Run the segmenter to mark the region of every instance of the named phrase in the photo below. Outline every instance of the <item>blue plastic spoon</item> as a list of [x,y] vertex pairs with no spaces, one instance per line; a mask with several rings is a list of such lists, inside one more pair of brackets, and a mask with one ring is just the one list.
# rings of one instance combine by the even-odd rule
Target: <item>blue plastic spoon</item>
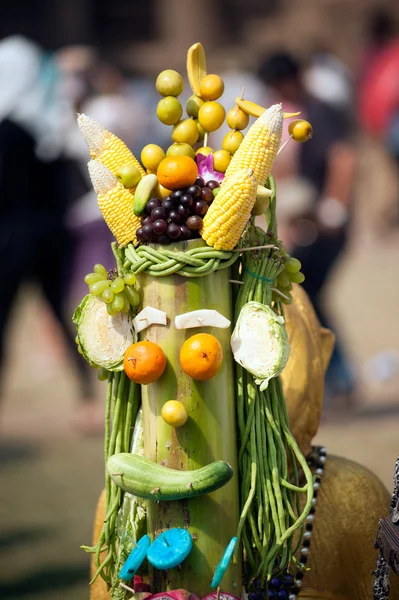
[[235,548],[237,541],[237,537],[233,537],[229,543],[225,551],[221,560],[216,569],[216,571],[211,583],[211,588],[217,588],[220,584],[225,573],[227,569]]
[[147,551],[147,559],[154,567],[160,570],[166,570],[178,566],[189,554],[192,548],[192,539],[190,534],[185,528],[173,528],[164,531],[156,538]]
[[144,535],[138,542],[134,547],[125,562],[121,570],[119,575],[120,579],[126,581],[130,581],[133,577],[145,559],[146,555],[151,543],[151,539],[148,535]]

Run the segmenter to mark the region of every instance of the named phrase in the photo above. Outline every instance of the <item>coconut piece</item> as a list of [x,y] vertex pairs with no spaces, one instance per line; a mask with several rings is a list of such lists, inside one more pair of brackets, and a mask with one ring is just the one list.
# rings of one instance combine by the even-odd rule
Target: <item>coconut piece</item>
[[167,324],[167,315],[165,312],[150,306],[146,306],[133,320],[133,325],[136,332],[138,333],[147,328],[152,324],[165,325]]
[[231,324],[231,322],[217,311],[208,309],[202,309],[180,314],[175,317],[175,325],[177,329],[186,329],[200,327],[216,327],[224,329],[228,328]]

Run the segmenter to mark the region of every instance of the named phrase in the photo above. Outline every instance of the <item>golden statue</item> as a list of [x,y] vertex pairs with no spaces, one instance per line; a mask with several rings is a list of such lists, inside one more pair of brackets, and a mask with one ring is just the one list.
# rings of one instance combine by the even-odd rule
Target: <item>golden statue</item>
[[[389,514],[390,495],[378,478],[365,467],[344,458],[328,455],[318,492],[309,540],[310,544],[302,587],[298,595],[298,600],[373,600],[373,573],[378,552],[373,547],[379,519]],[[305,293],[300,286],[295,286],[293,304],[286,309],[286,322],[291,348],[290,358],[282,376],[291,429],[304,455],[308,456],[312,450],[312,441],[318,430],[322,408],[324,381],[324,374],[330,358],[334,342],[333,334],[328,330],[321,328],[314,311]],[[100,576],[91,587],[90,600],[111,600],[103,581]],[[99,499],[94,522],[94,544],[96,542],[103,523],[105,493]],[[391,600],[399,600],[399,580],[394,574],[391,578]]]

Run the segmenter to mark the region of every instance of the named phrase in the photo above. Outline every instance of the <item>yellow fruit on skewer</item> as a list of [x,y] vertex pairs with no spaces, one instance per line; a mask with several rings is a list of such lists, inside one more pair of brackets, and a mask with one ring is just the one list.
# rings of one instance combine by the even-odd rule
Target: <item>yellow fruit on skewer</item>
[[199,42],[192,45],[189,49],[187,55],[187,73],[189,82],[194,94],[197,96],[201,97],[200,82],[207,74],[205,50]]
[[125,188],[105,165],[96,160],[91,160],[88,164],[89,173],[94,189],[98,196],[98,203],[104,219],[112,233],[121,247],[126,245],[132,241],[136,244],[136,231],[141,225],[140,219],[136,217],[133,211],[133,196],[130,190]]

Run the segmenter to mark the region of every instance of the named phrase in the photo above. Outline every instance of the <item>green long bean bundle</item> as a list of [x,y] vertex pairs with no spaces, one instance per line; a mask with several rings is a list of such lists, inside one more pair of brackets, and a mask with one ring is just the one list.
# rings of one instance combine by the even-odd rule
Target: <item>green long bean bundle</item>
[[[125,452],[130,452],[133,427],[139,408],[140,401],[139,394],[139,386],[133,382],[129,381],[124,371],[114,373],[109,371],[106,402],[105,429],[104,456],[106,465],[109,457],[116,453]],[[106,503],[104,523],[99,537],[95,546],[81,546],[85,551],[95,555],[94,563],[96,570],[90,584],[94,583],[98,576],[102,577],[112,591],[119,586],[118,567],[119,561],[117,517],[123,504],[123,491],[112,481],[106,470],[105,474],[106,494]]]
[[[239,434],[239,469],[242,482],[241,513],[238,529],[238,537],[243,541],[246,563],[246,588],[250,589],[253,578],[259,578],[266,584],[272,575],[289,568],[296,550],[293,546],[294,532],[301,528],[311,507],[313,491],[313,477],[307,463],[290,431],[284,397],[279,376],[271,379],[267,388],[261,391],[253,376],[241,366],[237,364],[237,410]],[[253,301],[272,306],[277,314],[283,314],[280,303],[272,303],[272,283],[283,269],[286,256],[281,244],[273,234],[268,234],[251,225],[247,235],[248,246],[273,245],[273,249],[261,249],[243,253],[241,265],[242,284],[238,293],[236,305],[236,321],[244,304]],[[298,478],[298,467],[302,470],[306,483],[300,488]],[[300,501],[300,494],[306,497],[303,510]]]

